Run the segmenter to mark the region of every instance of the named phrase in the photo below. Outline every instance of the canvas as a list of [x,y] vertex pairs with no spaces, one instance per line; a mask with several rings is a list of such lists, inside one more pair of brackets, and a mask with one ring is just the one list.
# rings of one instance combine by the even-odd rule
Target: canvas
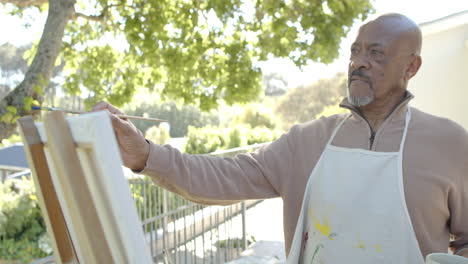
[[152,262],[151,257],[128,183],[124,176],[117,142],[107,113],[103,112],[90,113],[66,118],[63,112],[55,111],[46,115],[44,123],[34,123],[31,117],[26,117],[19,120],[20,128],[29,162],[37,189],[42,211],[45,216],[48,231],[52,239],[57,263],[134,263],[143,264]]

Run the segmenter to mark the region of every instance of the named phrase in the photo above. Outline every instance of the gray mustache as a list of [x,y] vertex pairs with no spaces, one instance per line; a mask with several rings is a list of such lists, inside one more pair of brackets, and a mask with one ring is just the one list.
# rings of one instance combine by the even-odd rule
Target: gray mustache
[[370,78],[363,73],[359,70],[355,70],[350,74],[349,79],[350,81],[353,76],[358,76],[367,80],[368,81],[370,81]]

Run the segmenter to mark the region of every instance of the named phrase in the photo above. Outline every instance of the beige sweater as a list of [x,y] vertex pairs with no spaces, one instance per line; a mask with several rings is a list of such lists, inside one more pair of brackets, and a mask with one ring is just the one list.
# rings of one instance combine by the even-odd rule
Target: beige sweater
[[[348,114],[340,114],[294,126],[290,131],[277,140],[253,153],[238,155],[232,158],[226,158],[181,154],[178,150],[168,146],[151,145],[149,157],[145,168],[141,173],[151,176],[155,183],[192,201],[205,204],[228,204],[247,199],[261,199],[281,196],[284,202],[284,231],[286,252],[289,252],[301,206],[307,180],[335,127]],[[447,119],[433,116],[411,107],[412,115],[403,154],[403,168],[404,186],[407,206],[423,256],[433,252],[448,252],[450,233],[456,238],[450,245],[456,250],[456,254],[468,257],[468,134],[462,127]],[[407,103],[413,96],[409,95],[384,122],[376,133],[371,149],[376,151],[393,152],[398,150],[404,127]],[[344,102],[342,106],[351,110],[352,117],[346,121],[331,144],[342,147],[369,149],[371,131],[367,122],[355,109]]]

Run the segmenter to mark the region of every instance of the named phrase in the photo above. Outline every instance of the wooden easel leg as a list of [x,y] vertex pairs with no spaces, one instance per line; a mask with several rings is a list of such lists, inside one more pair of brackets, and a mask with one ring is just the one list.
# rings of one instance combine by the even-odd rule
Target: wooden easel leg
[[52,180],[44,151],[44,146],[42,142],[38,131],[31,116],[26,116],[18,120],[21,135],[23,139],[25,152],[28,160],[36,188],[36,192],[39,199],[45,222],[54,245],[56,259],[56,263],[79,263],[63,214]]

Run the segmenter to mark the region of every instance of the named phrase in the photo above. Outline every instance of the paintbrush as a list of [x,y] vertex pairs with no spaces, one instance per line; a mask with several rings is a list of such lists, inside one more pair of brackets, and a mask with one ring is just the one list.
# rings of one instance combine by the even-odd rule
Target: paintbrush
[[[76,114],[84,114],[89,112],[76,111],[59,108],[51,107],[47,107],[41,106],[43,107],[35,106],[31,106],[31,109],[34,110],[38,110],[57,111],[62,111],[67,113]],[[124,115],[116,114],[117,117],[121,118],[130,119],[143,120],[152,121],[163,122],[167,122],[167,120],[160,119],[147,117],[134,116],[128,115]]]

